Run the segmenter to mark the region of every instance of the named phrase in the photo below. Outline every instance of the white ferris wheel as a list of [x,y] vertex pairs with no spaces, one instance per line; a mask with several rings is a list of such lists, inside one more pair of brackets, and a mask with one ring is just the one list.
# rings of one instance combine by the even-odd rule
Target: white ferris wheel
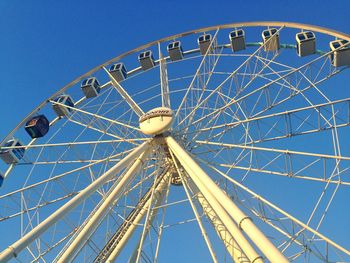
[[347,199],[350,193],[350,139],[349,135],[350,111],[349,67],[350,63],[350,35],[316,26],[281,22],[246,22],[209,27],[164,38],[136,48],[100,65],[63,87],[38,106],[3,139],[0,150],[0,211],[1,247],[0,262],[180,262],[207,262],[350,262],[350,255]]

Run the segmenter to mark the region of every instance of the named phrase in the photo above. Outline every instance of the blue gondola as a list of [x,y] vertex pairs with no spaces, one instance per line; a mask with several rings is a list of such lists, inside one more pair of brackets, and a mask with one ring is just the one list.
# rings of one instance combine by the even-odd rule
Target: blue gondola
[[25,126],[25,129],[29,135],[33,138],[38,138],[42,137],[47,134],[47,133],[49,130],[49,122],[47,118],[43,115],[39,115],[39,116],[32,117],[29,121],[28,120]]
[[5,149],[2,147],[19,147],[24,146],[16,139],[12,139],[8,141],[1,147],[0,152],[0,157],[5,163],[9,164],[18,163],[23,157],[25,152],[25,148],[5,148]]
[[109,70],[110,73],[116,81],[120,82],[126,79],[127,77],[127,71],[124,64],[122,63],[117,63],[112,65]]
[[[57,116],[62,117],[67,116],[71,113],[72,109],[74,106],[74,102],[70,96],[68,95],[61,95],[54,99],[54,101],[64,105],[61,105],[53,103],[52,104],[53,109],[57,115]],[[69,107],[62,106],[65,105]],[[71,108],[67,108],[70,107],[72,107]]]
[[346,40],[336,40],[330,42],[330,47],[331,51],[335,51],[331,54],[331,61],[333,66],[338,67],[348,65],[350,65],[350,42]]
[[234,52],[238,51],[243,50],[246,48],[245,43],[245,34],[243,30],[241,29],[237,29],[231,32],[230,32],[229,36],[231,44],[231,47]]
[[[269,28],[271,29],[267,29],[262,32],[262,36],[263,40],[264,48],[265,51],[275,51],[279,49],[280,48],[279,41],[279,35],[276,28]],[[269,41],[267,44],[266,42],[269,40]],[[272,38],[271,39],[271,40],[268,39]]]
[[309,55],[314,54],[316,50],[316,40],[315,35],[313,32],[309,31],[305,32],[301,32],[296,34],[297,50],[297,55],[301,57]]
[[[205,55],[207,51],[210,46],[212,39],[212,38],[211,34],[205,34],[201,36],[200,36],[197,41],[198,41],[198,45],[200,50],[201,55]],[[212,45],[211,47],[213,47]]]
[[91,78],[86,79],[82,82],[81,87],[82,90],[85,95],[86,98],[92,98],[97,96],[100,92],[100,85],[98,81],[95,77],[91,77]]
[[153,56],[152,51],[148,50],[148,51],[143,52],[139,54],[138,59],[140,63],[143,70],[147,70],[151,68],[155,65]]
[[4,177],[0,172],[0,187],[3,185]]
[[168,44],[167,49],[168,52],[171,60],[174,61],[180,60],[183,59],[183,52],[182,48],[181,43],[180,41],[175,41],[173,42]]

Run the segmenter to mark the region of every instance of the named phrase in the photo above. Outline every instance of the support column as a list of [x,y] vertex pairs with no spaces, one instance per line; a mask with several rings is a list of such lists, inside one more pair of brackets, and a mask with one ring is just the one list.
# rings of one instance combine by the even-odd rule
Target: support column
[[[232,235],[227,230],[225,226],[222,222],[218,217],[215,212],[205,198],[201,192],[196,193],[197,199],[201,206],[205,214],[208,218],[214,227],[217,233],[217,234],[223,242],[227,250],[227,251],[234,260],[234,262],[238,263],[245,262],[249,262],[249,260],[242,250],[235,241]],[[190,188],[194,188],[193,186]]]
[[29,232],[2,252],[0,255],[0,262],[6,262],[10,260],[15,257],[32,242],[47,230],[51,226],[86,199],[92,194],[100,187],[113,177],[124,168],[128,166],[134,159],[150,147],[150,140],[142,144],[136,148],[119,162],[105,173],[98,178],[94,181],[88,186],[64,205],[39,224]]
[[62,254],[58,261],[59,263],[63,263],[72,261],[91,236],[96,230],[99,225],[100,220],[104,218],[105,214],[106,214],[113,203],[118,197],[134,179],[136,174],[147,156],[149,151],[144,151],[140,156],[131,166],[127,172],[123,175],[121,179],[112,191],[106,198],[102,204],[94,213],[89,219],[89,221],[85,224],[83,228],[75,238],[73,242],[69,246],[67,250]]
[[263,262],[262,258],[257,253],[245,237],[242,232],[234,222],[233,220],[225,210],[212,192],[206,188],[204,184],[199,180],[198,180],[196,176],[182,158],[185,155],[176,155],[178,154],[171,150],[178,159],[180,163],[186,171],[193,183],[199,190],[203,195],[209,204],[232,237],[234,237],[235,241],[238,245],[243,251],[248,258],[250,262],[259,263]]
[[[218,212],[207,197],[214,196],[214,197],[230,215],[236,222],[240,229],[242,229],[271,262],[282,263],[289,261],[284,256],[258,228],[254,224],[251,219],[244,214],[236,205],[215,183],[200,167],[184,149],[170,136],[165,138],[166,141],[169,147],[173,152],[187,172],[194,183],[211,205],[217,214],[220,216]],[[250,260],[252,259],[245,247],[237,238],[237,233],[231,233],[234,238]],[[221,221],[226,224],[225,220]]]
[[[143,200],[141,199],[139,203],[136,207],[132,212],[130,218],[126,218],[131,221],[123,223],[121,227],[123,228],[118,235],[114,237],[113,243],[108,244],[110,251],[106,251],[103,255],[99,255],[93,262],[114,262],[121,251],[138,226],[138,225],[147,212],[149,207],[151,206],[151,194],[154,188],[150,188],[146,195],[144,196]],[[166,174],[162,176],[154,191],[155,196],[156,200],[156,203],[160,202],[163,198],[163,191],[167,186],[169,177],[167,172]],[[154,215],[157,213],[154,211]]]
[[[153,199],[150,197],[149,203],[147,208],[145,208],[145,212],[149,209],[151,209],[152,202],[155,200],[152,211],[150,211],[151,214],[149,215],[148,220],[147,219],[147,214],[145,220],[146,220],[149,221],[144,223],[146,227],[143,238],[141,235],[139,242],[138,242],[134,251],[128,262],[132,263],[139,262],[137,259],[139,253],[143,252],[138,250],[142,250],[142,239],[146,236],[147,236],[154,219],[156,216],[158,212],[159,207],[163,201],[165,194],[166,191],[164,191],[167,186],[169,186],[170,182],[169,183],[170,177],[170,173],[167,172],[160,185],[155,189]],[[108,258],[107,262],[110,263],[114,262],[116,258],[115,251],[113,251],[113,252],[109,258]]]

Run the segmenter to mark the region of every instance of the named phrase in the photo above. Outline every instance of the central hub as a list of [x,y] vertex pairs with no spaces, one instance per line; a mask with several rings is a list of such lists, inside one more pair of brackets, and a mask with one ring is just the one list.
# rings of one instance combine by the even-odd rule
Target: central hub
[[147,135],[158,135],[165,132],[169,130],[172,124],[173,120],[173,112],[170,108],[164,107],[159,107],[151,110],[146,113],[140,117],[139,121],[140,125],[140,128],[143,133]]

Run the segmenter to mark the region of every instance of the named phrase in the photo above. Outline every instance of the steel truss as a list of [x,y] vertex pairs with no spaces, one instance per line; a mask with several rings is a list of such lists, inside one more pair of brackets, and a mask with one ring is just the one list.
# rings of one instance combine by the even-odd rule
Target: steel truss
[[[26,252],[35,261],[45,260],[46,255],[57,248],[54,262],[71,262],[77,258],[97,262],[115,262],[133,244],[128,262],[158,262],[163,231],[174,226],[197,222],[212,262],[220,262],[222,257],[216,251],[208,225],[212,227],[230,258],[235,262],[289,262],[311,255],[323,262],[329,262],[329,255],[350,256],[350,251],[323,234],[321,227],[340,188],[349,186],[350,157],[347,150],[341,149],[343,132],[350,125],[350,98],[327,97],[322,86],[347,69],[347,66],[336,68],[329,59],[339,50],[325,51],[315,50],[316,55],[300,65],[291,66],[282,59],[285,49],[296,49],[295,45],[281,43],[279,50],[265,51],[272,38],[264,42],[245,43],[247,47],[254,47],[253,53],[228,53],[230,45],[220,43],[220,33],[230,28],[265,26],[277,27],[276,36],[292,28],[313,31],[350,41],[349,35],[318,27],[293,23],[269,22],[224,25],[188,32],[149,43],[106,62],[78,78],[54,94],[40,105],[5,138],[3,142],[12,137],[28,118],[37,113],[49,103],[71,110],[70,116],[54,118],[49,124],[54,134],[46,143],[33,139],[22,146],[1,147],[2,151],[23,149],[28,153],[18,164],[9,164],[2,177],[7,180],[16,169],[31,168],[22,188],[12,190],[0,196],[1,207],[8,212],[0,214],[0,223],[17,218],[21,223],[21,237],[0,254],[0,262],[7,262]],[[244,184],[253,174],[282,176],[278,179],[315,183],[321,186],[308,215],[302,221]],[[157,49],[158,58],[153,61],[155,70],[146,71],[160,81],[141,90],[132,90],[126,81],[117,81],[107,69],[109,65],[127,56],[149,48]],[[196,69],[181,76],[171,77],[172,68],[178,65],[162,52],[163,44],[175,39],[209,31],[213,34],[208,48],[204,55],[198,56],[199,48],[183,51],[184,63],[196,61]],[[139,120],[155,102],[174,111],[174,124],[168,131],[148,138],[139,127]],[[90,101],[81,96],[72,107],[55,101],[56,96],[71,91],[83,78],[101,74],[107,81],[101,85],[100,95]],[[326,150],[290,150],[282,145],[285,141],[309,136],[325,136],[329,141]],[[188,202],[194,217],[166,225],[165,210]],[[184,199],[168,201],[168,195],[172,186],[183,190]],[[226,58],[241,59],[239,66],[231,69],[222,62]],[[140,66],[127,72],[131,82],[143,73]],[[35,178],[34,167],[40,171],[52,171],[44,178]],[[39,212],[45,209],[55,210],[47,217],[43,219]],[[67,134],[67,141],[53,140],[57,134]],[[266,226],[279,238],[273,239],[264,231]],[[303,101],[294,107],[293,100]],[[105,232],[101,239],[100,232]]]

